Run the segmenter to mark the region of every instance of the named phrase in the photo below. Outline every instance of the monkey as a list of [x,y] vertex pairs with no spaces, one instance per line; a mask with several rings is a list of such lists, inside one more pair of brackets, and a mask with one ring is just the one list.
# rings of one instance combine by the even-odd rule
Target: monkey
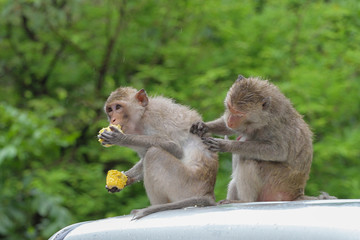
[[152,206],[142,209],[132,211],[133,219],[139,219],[152,213],[162,211],[194,206],[211,206],[216,205],[214,189],[218,167],[218,154],[209,150],[199,137],[190,133],[190,127],[194,121],[201,121],[201,116],[195,111],[186,106],[175,103],[174,100],[160,96],[154,97],[149,97],[144,89],[138,90],[131,87],[120,87],[111,93],[105,102],[104,109],[110,124],[120,124],[122,132],[113,127],[108,131],[103,132],[99,137],[103,140],[102,144],[110,144],[128,147],[136,151],[141,159],[124,174],[128,177],[125,187],[139,181],[143,181],[147,195]]
[[[239,202],[272,201],[286,201],[314,199],[331,199],[336,198],[323,193],[318,197],[312,197],[304,195],[305,186],[309,176],[313,155],[312,137],[313,133],[302,117],[295,109],[289,99],[284,96],[277,87],[268,81],[255,77],[246,78],[240,75],[238,79],[234,82],[227,94],[224,102],[225,106],[225,112],[220,118],[206,123],[198,122],[193,124],[190,131],[200,136],[212,152],[232,152],[232,178],[228,186],[227,199],[219,202],[219,204]],[[237,140],[232,140],[208,137],[203,137],[207,132],[219,135],[235,135]]]

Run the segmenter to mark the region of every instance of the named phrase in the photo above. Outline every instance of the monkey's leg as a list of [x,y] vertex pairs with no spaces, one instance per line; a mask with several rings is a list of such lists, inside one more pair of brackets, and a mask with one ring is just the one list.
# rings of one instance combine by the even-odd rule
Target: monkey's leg
[[228,204],[235,200],[239,199],[238,194],[237,188],[236,187],[236,183],[235,179],[232,179],[229,184],[228,189],[227,198],[218,202],[218,205],[224,204]]
[[192,181],[193,175],[187,167],[183,164],[181,160],[176,158],[171,154],[161,148],[155,147],[150,147],[146,153],[143,160],[144,174],[144,185],[150,201],[152,205],[167,203],[194,196],[194,191],[192,189],[196,186],[196,182]]
[[232,179],[229,184],[228,188],[227,199],[230,200],[234,200],[239,199],[238,194],[237,188],[236,187],[236,183],[235,179]]
[[240,203],[253,202],[258,201],[259,196],[263,188],[263,184],[264,180],[260,177],[258,163],[254,161],[250,160],[240,160],[239,156],[233,154],[233,166],[232,179],[229,185],[227,199],[219,202],[219,204],[236,203]]
[[202,192],[204,183],[199,181],[192,171],[178,159],[161,148],[151,147],[147,152],[144,158],[143,167],[144,165],[144,183],[146,191],[152,205],[154,205],[149,208],[137,210],[136,219],[158,211],[162,211],[198,205],[203,206],[214,205],[215,202],[212,196],[210,196],[208,192]]

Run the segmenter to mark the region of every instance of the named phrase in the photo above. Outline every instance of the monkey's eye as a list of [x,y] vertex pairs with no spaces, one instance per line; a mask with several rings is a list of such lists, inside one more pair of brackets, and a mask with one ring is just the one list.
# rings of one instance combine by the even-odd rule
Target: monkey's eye
[[116,104],[116,110],[120,109],[122,106],[120,104]]
[[107,112],[111,112],[112,110],[111,106],[110,108],[109,106],[107,109]]

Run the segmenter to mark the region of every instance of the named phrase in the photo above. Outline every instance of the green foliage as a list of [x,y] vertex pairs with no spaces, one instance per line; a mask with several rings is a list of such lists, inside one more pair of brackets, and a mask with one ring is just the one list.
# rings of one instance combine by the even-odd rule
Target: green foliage
[[[0,130],[1,134],[0,139],[0,193],[1,204],[0,209],[0,220],[2,223],[0,229],[0,234],[5,235],[9,234],[9,239],[32,239],[41,234],[47,236],[71,220],[71,215],[67,209],[63,206],[63,200],[60,194],[52,195],[46,194],[45,189],[52,186],[46,185],[46,181],[49,176],[49,171],[56,160],[61,158],[61,148],[71,145],[76,137],[74,133],[66,136],[61,134],[61,130],[55,127],[53,122],[48,119],[44,114],[41,118],[32,112],[27,112],[23,110],[19,110],[6,104],[0,105]],[[42,181],[41,188],[34,185],[35,181]],[[42,170],[47,172],[46,176],[43,179],[40,174]]]
[[[307,1],[288,0],[274,1],[223,1],[211,0],[175,1],[123,0],[91,1],[1,0],[0,5],[0,187],[0,236],[9,239],[45,239],[62,227],[75,222],[127,214],[133,209],[149,205],[142,183],[138,183],[116,194],[108,194],[104,188],[105,175],[108,169],[126,170],[139,160],[132,150],[118,147],[104,148],[97,143],[97,131],[108,124],[102,110],[103,103],[109,93],[120,85],[130,85],[137,88],[145,88],[149,94],[170,97],[199,111],[207,122],[222,115],[224,95],[238,74],[268,78],[281,89],[311,126],[314,132],[314,159],[311,175],[307,187],[307,195],[317,195],[321,190],[342,198],[360,198],[359,151],[357,145],[360,141],[360,73],[358,67],[360,63],[360,5],[357,0]],[[215,194],[218,200],[225,198],[231,171],[231,155],[220,153],[220,166]]]

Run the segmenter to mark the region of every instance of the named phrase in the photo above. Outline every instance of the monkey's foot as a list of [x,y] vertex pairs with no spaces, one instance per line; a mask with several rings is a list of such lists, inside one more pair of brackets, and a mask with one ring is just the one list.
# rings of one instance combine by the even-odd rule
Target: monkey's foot
[[231,200],[225,199],[220,201],[216,204],[218,205],[227,204],[231,203]]
[[238,200],[233,200],[225,199],[220,201],[216,204],[219,205],[227,204],[236,203],[246,203],[246,201]]
[[146,216],[150,214],[152,214],[146,211],[147,209],[148,208],[144,208],[142,209],[133,209],[130,214],[134,215],[133,216],[131,220],[137,220]]

